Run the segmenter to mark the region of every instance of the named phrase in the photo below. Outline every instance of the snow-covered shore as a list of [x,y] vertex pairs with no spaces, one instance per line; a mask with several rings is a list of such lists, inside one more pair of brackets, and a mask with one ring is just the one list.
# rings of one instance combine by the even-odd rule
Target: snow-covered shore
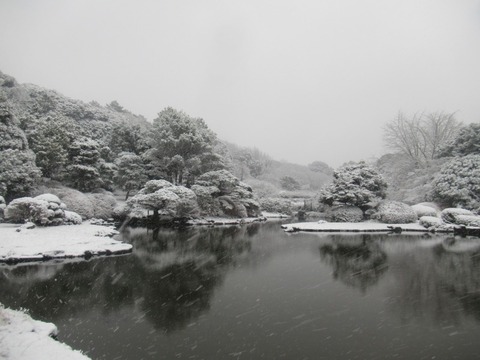
[[403,232],[428,232],[428,229],[418,223],[402,224],[387,224],[371,222],[347,223],[313,222],[306,222],[302,223],[282,224],[282,228],[287,232],[305,231],[306,232],[383,232],[387,233],[399,228]]
[[51,337],[57,335],[57,327],[53,324],[40,321],[34,320],[27,314],[23,312],[6,309],[0,303],[0,359],[17,360],[57,360],[88,360],[89,358],[78,351],[74,350],[67,345],[57,341]]
[[89,258],[93,256],[103,255],[124,254],[132,251],[132,245],[120,242],[110,238],[118,232],[112,228],[94,225],[89,222],[86,222],[79,225],[42,227],[36,227],[32,229],[27,229],[26,226],[22,226],[7,224],[0,224],[0,263],[6,263],[13,264],[21,262],[28,262],[75,258]]

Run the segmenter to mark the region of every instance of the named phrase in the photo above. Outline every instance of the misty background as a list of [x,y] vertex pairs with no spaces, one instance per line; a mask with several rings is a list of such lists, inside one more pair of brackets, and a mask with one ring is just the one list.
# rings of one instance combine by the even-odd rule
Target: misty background
[[27,82],[54,89],[72,98],[108,103],[115,99],[124,107],[151,120],[165,107],[172,106],[196,117],[202,117],[219,138],[245,146],[254,146],[276,158],[303,164],[319,159],[335,167],[349,160],[368,159],[386,152],[382,141],[383,125],[402,111],[406,113],[443,111],[456,113],[457,119],[465,123],[478,122],[480,115],[480,0],[331,1],[116,1],[0,0],[0,70],[13,76],[20,82]]

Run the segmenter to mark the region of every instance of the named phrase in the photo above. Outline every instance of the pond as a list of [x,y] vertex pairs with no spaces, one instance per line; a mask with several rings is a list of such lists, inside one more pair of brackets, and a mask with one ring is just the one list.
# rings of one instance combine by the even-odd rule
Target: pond
[[83,351],[93,359],[424,359],[476,359],[480,350],[480,240],[422,235],[337,235],[304,233],[288,234],[281,231],[279,221],[232,227],[210,228],[191,228],[181,231],[161,229],[154,231],[141,228],[127,228],[122,235],[124,240],[133,243],[135,249],[132,255],[94,259],[87,262],[32,265],[0,268],[0,302],[13,309],[26,308],[33,318],[55,323],[60,330],[59,340]]

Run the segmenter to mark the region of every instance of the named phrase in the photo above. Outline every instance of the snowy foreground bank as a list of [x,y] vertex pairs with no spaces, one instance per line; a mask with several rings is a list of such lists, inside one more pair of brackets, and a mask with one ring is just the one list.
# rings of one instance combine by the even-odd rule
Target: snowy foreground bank
[[103,255],[124,254],[132,251],[132,245],[123,243],[109,238],[117,233],[115,229],[102,226],[94,225],[89,222],[86,222],[79,225],[40,227],[35,227],[29,230],[26,225],[21,226],[8,224],[0,224],[0,263],[16,264],[14,263],[52,260],[74,258],[89,258],[93,256]]
[[88,360],[89,358],[78,351],[73,350],[67,345],[54,340],[51,336],[56,336],[57,332],[57,327],[53,324],[34,320],[28,315],[22,312],[6,309],[0,303],[0,358],[12,360],[20,359],[25,360],[49,360],[53,359],[72,360]]
[[310,222],[306,222],[304,223],[295,223],[282,225],[282,228],[287,232],[305,231],[306,232],[382,232],[386,233],[394,231],[394,229],[401,229],[402,232],[426,232],[429,230],[418,223],[402,224],[387,224],[371,222],[349,223]]

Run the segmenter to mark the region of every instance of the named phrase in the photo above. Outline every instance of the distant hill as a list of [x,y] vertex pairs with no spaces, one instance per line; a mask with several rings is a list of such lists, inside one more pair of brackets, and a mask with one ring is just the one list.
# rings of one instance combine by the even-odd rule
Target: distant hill
[[[28,133],[34,131],[35,121],[45,119],[63,118],[71,121],[76,126],[75,133],[98,142],[102,146],[111,145],[112,129],[119,124],[139,125],[146,139],[152,125],[145,117],[131,113],[115,101],[103,106],[94,101],[89,103],[69,98],[55,91],[31,84],[20,84],[11,76],[0,72],[0,101],[5,101],[15,118],[19,120],[21,129]],[[333,170],[325,163],[318,161],[308,166],[299,165],[273,159],[268,155],[255,148],[248,148],[219,140],[217,153],[225,158],[225,163],[227,167],[235,176],[248,183],[256,190],[267,195],[274,195],[286,190],[282,187],[282,178],[290,177],[294,183],[299,185],[297,190],[309,193],[314,193],[327,183],[331,181]]]
[[103,106],[96,102],[86,103],[79,100],[71,99],[55,91],[31,84],[20,84],[12,77],[0,72],[0,96],[4,98],[8,104],[11,112],[23,123],[30,121],[28,120],[50,117],[62,117],[73,120],[81,129],[83,135],[93,139],[103,144],[109,143],[110,131],[113,125],[121,123],[127,123],[131,125],[138,125],[145,129],[149,129],[151,125],[143,116],[134,114],[124,109],[115,100],[109,105]]
[[298,190],[310,192],[315,192],[331,181],[332,177],[333,171],[327,164],[320,162],[316,162],[308,166],[300,165],[272,159],[269,155],[255,148],[242,147],[233,143],[224,142],[230,157],[232,171],[236,176],[250,184],[255,188],[260,187],[258,190],[264,190],[266,184],[271,184],[270,189],[266,192],[282,191],[282,179],[286,177],[291,177],[297,182],[299,186]]

